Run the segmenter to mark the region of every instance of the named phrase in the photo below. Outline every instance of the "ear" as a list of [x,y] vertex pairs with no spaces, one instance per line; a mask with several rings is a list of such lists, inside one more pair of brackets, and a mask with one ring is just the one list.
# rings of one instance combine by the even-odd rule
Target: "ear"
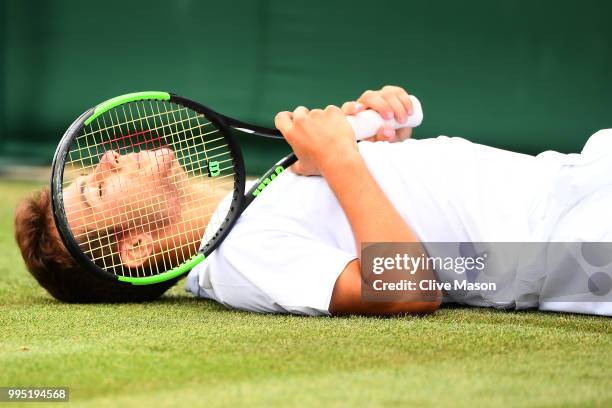
[[129,268],[133,268],[141,266],[148,260],[153,251],[153,241],[152,237],[149,233],[141,232],[134,232],[130,233],[126,233],[119,242],[119,252],[123,264]]

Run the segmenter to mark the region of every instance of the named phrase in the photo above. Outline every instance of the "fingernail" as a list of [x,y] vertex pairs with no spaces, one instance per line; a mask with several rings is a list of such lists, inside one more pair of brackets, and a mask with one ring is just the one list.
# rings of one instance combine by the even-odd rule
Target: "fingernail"
[[407,117],[406,115],[402,115],[399,120],[399,123],[403,124],[407,121]]
[[389,128],[387,128],[383,130],[383,135],[388,138],[390,138],[394,136],[394,130]]
[[356,103],[355,105],[355,109],[356,111],[360,111],[364,109],[364,105],[360,103]]
[[389,111],[385,112],[385,119],[392,119],[394,115],[392,111]]
[[413,110],[411,107],[407,112],[407,113],[409,116],[413,114]]

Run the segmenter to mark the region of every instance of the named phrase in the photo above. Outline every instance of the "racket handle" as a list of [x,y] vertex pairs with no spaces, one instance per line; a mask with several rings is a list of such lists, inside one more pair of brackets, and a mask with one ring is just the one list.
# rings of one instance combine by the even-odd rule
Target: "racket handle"
[[373,110],[369,110],[363,111],[355,115],[347,116],[347,119],[354,131],[356,140],[359,140],[376,135],[378,131],[383,125],[388,124],[392,126],[395,129],[406,127],[414,128],[420,125],[423,119],[423,113],[420,101],[414,95],[409,95],[412,103],[413,114],[409,116],[407,121],[404,123],[397,123],[394,119],[384,120],[378,113]]

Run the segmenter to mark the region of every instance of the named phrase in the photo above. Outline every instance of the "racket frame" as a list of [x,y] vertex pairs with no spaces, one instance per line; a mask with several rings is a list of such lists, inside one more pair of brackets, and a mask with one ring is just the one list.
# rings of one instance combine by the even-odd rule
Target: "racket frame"
[[[134,94],[128,94],[113,98],[87,110],[73,122],[64,134],[56,150],[52,164],[50,187],[53,217],[61,239],[66,248],[81,267],[105,279],[114,281],[121,284],[138,285],[151,285],[177,278],[188,272],[219,246],[228,234],[244,209],[250,204],[258,193],[254,194],[261,182],[256,183],[245,196],[245,179],[246,175],[242,153],[230,128],[271,138],[283,138],[278,130],[249,124],[221,114],[199,103],[187,98],[162,92],[143,92]],[[80,248],[71,230],[63,204],[63,196],[64,168],[73,142],[85,126],[98,116],[109,110],[127,103],[146,100],[166,100],[202,114],[216,126],[226,139],[228,148],[232,155],[235,174],[233,195],[228,214],[212,239],[188,260],[169,270],[159,274],[143,277],[132,277],[116,275],[106,271],[91,260]],[[259,180],[274,180],[273,176],[297,160],[293,153],[288,155],[262,176]]]

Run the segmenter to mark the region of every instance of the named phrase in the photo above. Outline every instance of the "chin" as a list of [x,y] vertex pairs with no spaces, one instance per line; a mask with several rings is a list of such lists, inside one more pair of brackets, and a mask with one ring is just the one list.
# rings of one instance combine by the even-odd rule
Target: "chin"
[[185,193],[188,176],[177,160],[173,160],[165,178],[162,182],[162,184],[169,192],[166,199],[167,211],[168,218],[173,222],[180,220],[181,216],[182,204],[183,199],[182,195]]
[[173,159],[171,163],[169,169],[167,173],[167,177],[171,179],[175,183],[179,183],[181,182],[188,177],[185,171],[181,165],[179,163],[177,159]]

